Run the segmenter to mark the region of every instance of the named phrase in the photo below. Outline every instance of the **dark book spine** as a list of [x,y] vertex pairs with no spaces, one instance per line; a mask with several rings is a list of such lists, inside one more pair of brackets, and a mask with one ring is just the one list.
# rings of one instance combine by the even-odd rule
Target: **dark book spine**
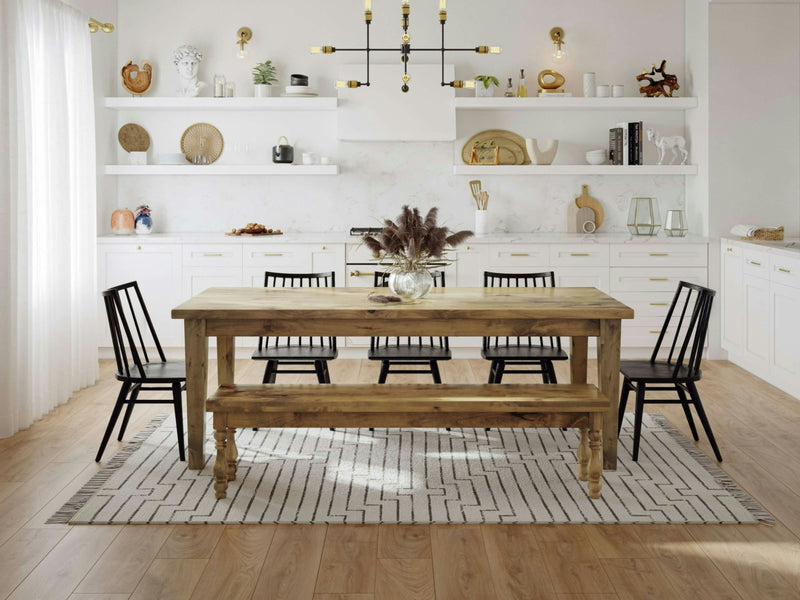
[[623,150],[624,152],[623,143],[623,131],[621,127],[617,127],[615,130],[615,165],[623,165]]
[[630,154],[629,152],[630,159],[629,164],[634,165],[643,165],[642,154],[642,145],[641,130],[642,122],[631,122],[629,125],[629,134]]
[[637,156],[638,160],[637,165],[644,165],[643,158],[643,140],[642,136],[643,128],[643,122],[639,121],[640,122],[636,122],[637,136],[638,152]]
[[628,143],[628,165],[634,165],[638,164],[636,152],[637,152],[637,148],[635,132],[635,123],[631,122],[627,123]]
[[615,164],[616,148],[616,140],[615,129],[611,128],[609,131],[609,135],[608,154],[609,164],[613,165]]

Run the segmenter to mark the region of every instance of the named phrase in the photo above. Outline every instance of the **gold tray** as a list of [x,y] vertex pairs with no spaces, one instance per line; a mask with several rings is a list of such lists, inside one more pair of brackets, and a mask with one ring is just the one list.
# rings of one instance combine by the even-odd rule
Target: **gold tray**
[[193,158],[204,151],[209,160],[209,164],[215,162],[220,156],[223,150],[224,144],[222,135],[216,127],[207,123],[198,123],[192,125],[185,130],[181,138],[180,144],[181,150],[190,163],[194,163]]
[[465,164],[469,164],[472,150],[476,142],[485,142],[494,141],[495,145],[500,148],[500,165],[516,165],[531,164],[531,160],[527,153],[524,139],[520,136],[512,132],[505,130],[486,130],[473,135],[465,144],[462,149],[462,159]]

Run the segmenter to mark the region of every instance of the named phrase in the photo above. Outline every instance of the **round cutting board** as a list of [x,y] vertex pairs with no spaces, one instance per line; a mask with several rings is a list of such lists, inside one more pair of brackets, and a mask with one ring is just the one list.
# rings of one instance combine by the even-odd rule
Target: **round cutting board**
[[472,150],[476,142],[479,143],[493,141],[495,146],[500,147],[500,164],[507,165],[513,165],[532,164],[526,150],[524,138],[512,132],[505,130],[486,130],[473,135],[465,144],[462,149],[462,159],[465,164],[469,164]]
[[130,152],[146,152],[150,146],[150,138],[148,133],[144,128],[137,124],[131,123],[127,123],[121,127],[118,133],[118,141],[125,151]]
[[582,194],[574,200],[576,204],[579,208],[587,207],[590,208],[594,211],[596,229],[598,231],[604,220],[604,214],[602,206],[599,201],[588,194],[588,185],[582,185]]

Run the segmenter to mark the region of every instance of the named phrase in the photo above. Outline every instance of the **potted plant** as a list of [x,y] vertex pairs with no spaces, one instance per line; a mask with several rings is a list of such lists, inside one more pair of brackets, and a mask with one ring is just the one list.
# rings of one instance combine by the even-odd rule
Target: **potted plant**
[[476,82],[475,91],[476,97],[494,97],[494,88],[499,86],[499,81],[497,77],[489,75],[479,75],[474,78]]
[[271,94],[271,84],[278,82],[276,68],[272,63],[270,59],[264,62],[256,64],[252,71],[254,87],[255,97],[269,97]]
[[364,237],[364,242],[377,258],[390,260],[392,264],[388,269],[390,273],[388,283],[391,291],[405,301],[413,301],[422,297],[431,290],[434,282],[428,268],[439,267],[452,262],[447,256],[447,250],[460,244],[473,235],[472,231],[465,230],[453,233],[446,227],[437,226],[438,208],[431,208],[423,220],[418,208],[412,209],[404,205],[396,223],[386,218],[381,234],[375,237],[369,236]]

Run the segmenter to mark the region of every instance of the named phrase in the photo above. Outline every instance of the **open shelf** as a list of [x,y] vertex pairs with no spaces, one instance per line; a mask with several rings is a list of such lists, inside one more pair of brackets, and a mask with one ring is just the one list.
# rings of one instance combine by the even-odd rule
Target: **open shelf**
[[213,175],[339,175],[339,165],[293,165],[289,164],[281,165],[270,164],[264,165],[188,165],[106,165],[103,172],[107,175],[190,175],[194,176]]
[[696,108],[699,102],[696,97],[681,98],[649,98],[643,97],[599,98],[571,97],[561,98],[541,97],[517,98],[493,97],[486,98],[457,97],[454,102],[457,110],[618,110],[684,110]]
[[622,175],[631,176],[640,175],[651,176],[674,175],[697,175],[697,165],[642,165],[636,166],[614,165],[520,165],[453,165],[453,175],[606,175]]
[[103,104],[107,108],[117,110],[234,110],[245,111],[249,110],[268,111],[272,110],[295,111],[319,111],[336,110],[338,103],[338,97],[301,97],[297,98],[281,97],[258,98],[252,97],[220,98],[198,97],[106,97]]

